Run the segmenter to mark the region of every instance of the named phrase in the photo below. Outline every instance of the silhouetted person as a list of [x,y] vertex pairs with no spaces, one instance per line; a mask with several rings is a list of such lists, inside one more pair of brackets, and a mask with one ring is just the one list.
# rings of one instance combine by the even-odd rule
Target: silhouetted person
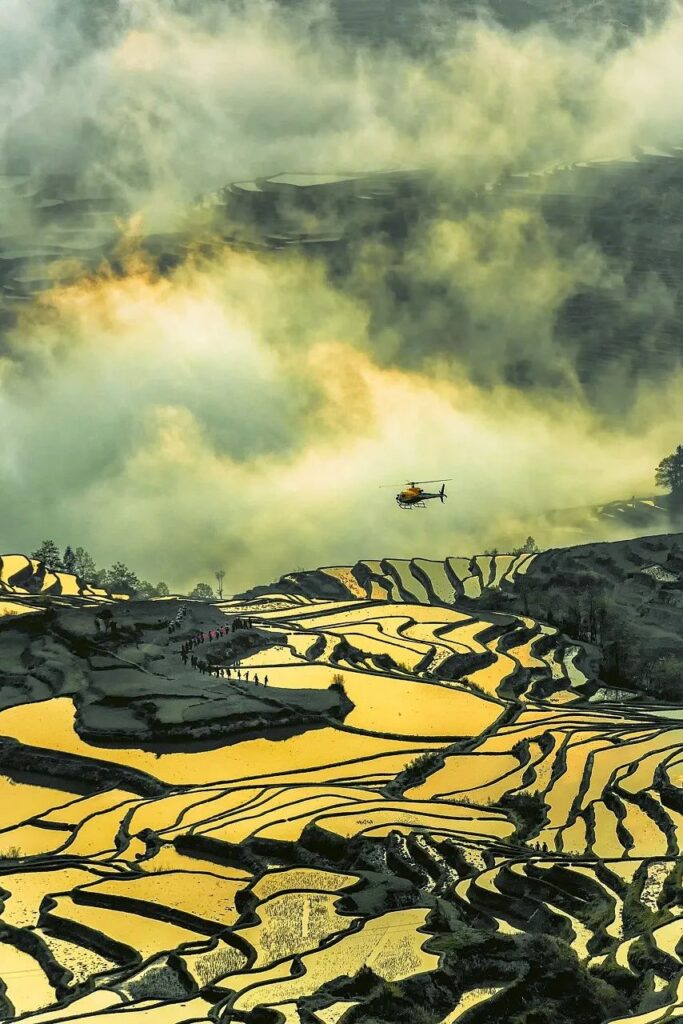
[[267,687],[268,685],[268,676],[266,675],[264,679],[264,686]]
[[259,683],[259,678],[257,673],[256,672],[254,679],[256,685],[260,684]]

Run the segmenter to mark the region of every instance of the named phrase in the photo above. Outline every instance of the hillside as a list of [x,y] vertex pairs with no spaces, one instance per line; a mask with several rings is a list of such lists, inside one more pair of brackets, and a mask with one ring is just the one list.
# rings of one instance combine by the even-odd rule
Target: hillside
[[0,625],[0,1010],[3,1019],[106,1021],[123,1013],[141,1021],[238,1021],[256,1024],[559,1022],[665,1022],[683,1014],[683,922],[680,916],[683,828],[681,701],[666,702],[653,673],[649,693],[625,672],[626,655],[675,659],[681,643],[682,534],[532,554],[374,561],[287,575],[276,583],[216,604],[182,599],[127,601],[87,593],[78,582],[46,580],[39,565],[12,555],[2,559]]
[[24,597],[33,596],[52,596],[86,598],[96,601],[106,600],[114,596],[118,599],[125,599],[125,595],[111,595],[107,590],[90,584],[73,573],[49,569],[44,563],[24,555],[0,555],[0,596],[13,595]]
[[475,0],[443,0],[435,5],[423,0],[334,0],[332,7],[341,28],[355,38],[375,42],[397,39],[408,45],[421,35],[436,12],[463,20],[489,16],[513,31],[523,30],[542,22],[549,23],[559,34],[568,35],[608,25],[622,41],[633,32],[641,30],[647,22],[661,18],[666,12],[666,6],[658,0],[652,2],[613,0],[562,0],[550,7],[535,0],[488,0],[482,3]]
[[[683,151],[676,145],[664,151],[637,151],[624,158],[547,167],[527,159],[524,165],[507,167],[490,183],[473,179],[468,160],[455,168],[448,193],[430,171],[418,167],[383,173],[286,171],[229,182],[187,205],[182,223],[172,231],[139,235],[135,241],[148,264],[168,276],[185,260],[188,246],[202,241],[214,253],[226,244],[239,251],[287,255],[293,250],[320,264],[337,288],[366,306],[373,334],[391,325],[397,332],[399,363],[413,367],[434,352],[451,354],[453,307],[461,310],[456,355],[480,381],[503,380],[516,389],[551,389],[562,395],[570,382],[553,360],[531,359],[518,338],[502,362],[478,344],[477,324],[468,322],[468,293],[454,280],[443,281],[427,264],[418,273],[415,258],[444,219],[462,220],[464,210],[478,222],[497,225],[522,211],[568,247],[591,246],[606,268],[592,284],[578,282],[558,308],[550,329],[556,350],[573,352],[572,367],[589,402],[612,415],[623,411],[644,381],[660,382],[681,365],[681,324],[683,320],[682,264]],[[31,233],[22,238],[7,226],[0,233],[0,336],[12,327],[27,302],[55,286],[86,277],[104,264],[118,268],[122,241],[117,226],[127,214],[121,196],[96,196],[67,176],[2,175],[1,180],[9,210],[21,205],[40,227],[40,245]],[[385,274],[382,289],[366,289],[355,269],[370,245],[382,245]],[[362,33],[387,28],[376,0],[377,20],[365,0],[342,14]],[[426,350],[421,313],[427,296],[433,307],[433,320]],[[648,508],[625,514],[637,529],[648,530]],[[405,4],[405,24],[411,24],[417,4]],[[585,13],[590,18],[607,5],[588,4]],[[607,386],[614,371],[619,370],[620,388]],[[668,298],[664,304],[647,298],[653,291]],[[394,29],[403,23],[400,11],[390,22]],[[561,5],[569,22],[573,5]],[[532,17],[536,5],[522,5]]]
[[[307,598],[344,600],[349,598],[470,607],[479,615],[481,608],[533,617],[546,624],[543,629],[552,627],[582,643],[584,652],[591,649],[597,661],[593,678],[657,693],[659,663],[668,658],[683,659],[683,534],[669,534],[616,542],[586,544],[534,554],[500,554],[446,559],[442,562],[424,559],[361,561],[352,566],[332,567],[286,575],[270,587],[260,587],[242,596],[246,597],[284,591]],[[668,695],[678,697],[677,676],[671,693],[671,681],[660,680]],[[621,665],[613,663],[621,656]]]

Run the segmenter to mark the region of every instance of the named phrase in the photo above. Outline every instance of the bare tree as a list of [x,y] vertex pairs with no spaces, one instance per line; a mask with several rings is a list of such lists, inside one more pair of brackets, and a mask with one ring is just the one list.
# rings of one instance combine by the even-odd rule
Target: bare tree
[[215,570],[214,574],[217,582],[217,590],[218,596],[222,601],[223,595],[223,582],[225,575],[225,571],[221,569]]

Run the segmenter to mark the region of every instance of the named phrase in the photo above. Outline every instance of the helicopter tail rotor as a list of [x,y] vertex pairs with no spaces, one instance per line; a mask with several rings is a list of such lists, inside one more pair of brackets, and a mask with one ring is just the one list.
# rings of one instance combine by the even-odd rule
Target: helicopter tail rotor
[[441,488],[439,492],[439,497],[442,504],[447,496],[445,490],[445,483],[443,483]]

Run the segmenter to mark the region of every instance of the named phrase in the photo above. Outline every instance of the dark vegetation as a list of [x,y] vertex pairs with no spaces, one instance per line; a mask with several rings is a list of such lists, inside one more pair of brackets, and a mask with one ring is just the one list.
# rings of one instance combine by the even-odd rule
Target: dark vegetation
[[650,697],[671,701],[680,699],[683,676],[683,535],[676,534],[605,544],[592,544],[545,552],[536,559],[527,574],[517,579],[514,587],[495,592],[487,591],[480,600],[484,606],[527,614],[555,626],[571,640],[579,640],[584,647],[582,657],[597,679],[610,686],[644,693]]
[[546,810],[542,796],[537,793],[524,794],[520,793],[508,793],[500,800],[500,805],[507,811],[515,826],[514,841],[525,842],[535,836],[541,829],[546,819]]
[[655,480],[657,485],[665,488],[669,491],[672,508],[678,513],[683,512],[683,445],[678,445],[674,452],[662,459],[655,472]]
[[[115,562],[108,568],[98,568],[90,553],[80,546],[73,548],[68,544],[62,553],[54,540],[45,540],[31,553],[31,557],[43,563],[47,569],[74,574],[87,584],[138,599],[144,599],[170,596],[169,586],[163,581],[154,584],[140,578],[137,573],[122,562]],[[224,570],[216,570],[214,574],[217,582],[217,593],[205,582],[199,582],[187,596],[200,600],[214,600],[222,597],[225,574]]]
[[401,982],[387,983],[365,966],[352,978],[341,978],[325,986],[302,1004],[307,1009],[315,1010],[337,999],[360,1000],[362,1004],[347,1013],[349,1024],[373,1022],[385,1024],[438,1024],[453,1007],[462,993],[472,987],[499,988],[484,1003],[469,1010],[467,1016],[468,1024],[575,1024],[581,1022],[595,1024],[628,1011],[628,996],[615,985],[592,974],[581,965],[575,955],[565,943],[553,937],[539,934],[506,936],[483,932],[456,920],[447,923],[445,915],[437,913],[432,918],[432,925],[439,933],[429,941],[427,948],[441,956],[439,969],[427,975],[418,975]]

